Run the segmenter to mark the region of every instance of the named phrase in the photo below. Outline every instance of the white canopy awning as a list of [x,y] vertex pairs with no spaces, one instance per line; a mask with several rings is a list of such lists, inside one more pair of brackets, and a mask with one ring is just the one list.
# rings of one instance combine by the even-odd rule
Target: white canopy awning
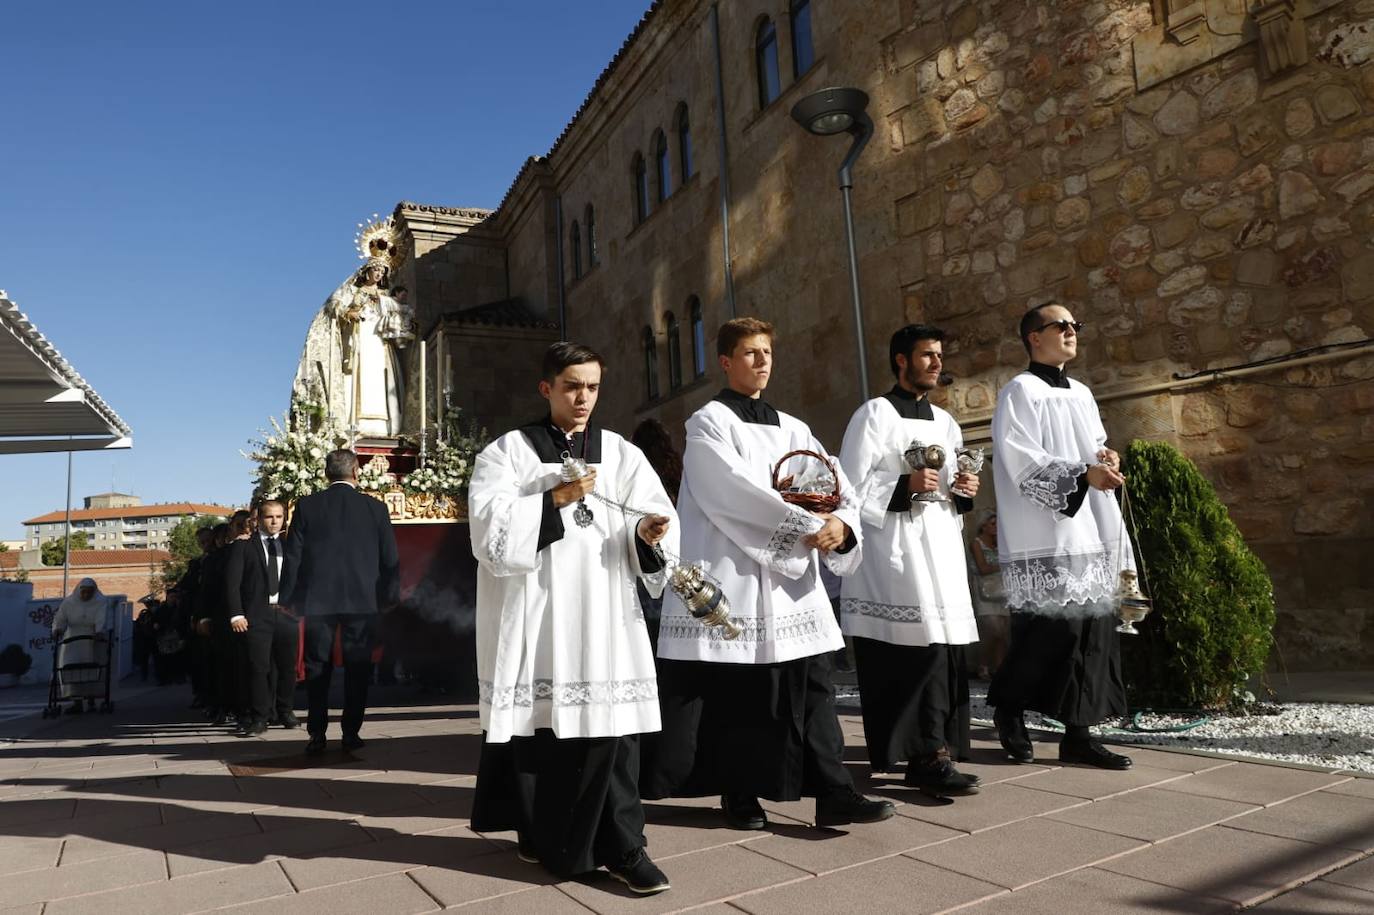
[[0,289],[0,454],[51,452],[129,448],[132,444],[132,431],[71,366],[8,297]]

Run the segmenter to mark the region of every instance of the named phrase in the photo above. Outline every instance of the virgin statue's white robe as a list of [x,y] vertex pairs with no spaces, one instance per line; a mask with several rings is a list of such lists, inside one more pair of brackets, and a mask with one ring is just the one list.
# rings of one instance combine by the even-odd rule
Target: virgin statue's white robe
[[[664,604],[657,652],[663,659],[755,664],[768,664],[813,656],[842,647],[844,642],[819,573],[821,554],[802,540],[824,526],[821,518],[785,502],[771,484],[772,469],[785,454],[798,448],[827,454],[803,421],[779,412],[780,426],[743,422],[725,403],[710,401],[687,420],[683,478],[679,498],[683,561],[700,563],[721,584],[731,606],[731,619],[744,630],[736,640],[724,640],[718,627],[705,627],[691,616],[675,595]],[[836,462],[844,503],[833,513],[851,528],[857,542],[849,553],[823,553],[825,564],[838,576],[848,575],[858,566],[863,552],[858,507],[843,471]],[[797,472],[803,470],[801,459],[795,459]]]
[[[333,293],[312,320],[293,385],[293,399],[301,403],[317,403],[324,409],[326,425],[335,433],[346,434],[352,426],[359,435],[389,437],[402,430],[403,374],[398,350],[412,339],[410,310],[385,294],[379,294],[377,303],[367,302],[357,323],[341,321],[339,316],[353,304],[358,291],[352,278]],[[349,365],[345,369],[345,354],[350,352]]]
[[[551,728],[558,738],[612,737],[660,730],[660,719],[655,664],[634,581],[640,576],[653,597],[662,594],[667,575],[643,571],[636,546],[638,515],[625,513],[593,498],[587,500],[594,517],[590,527],[578,527],[573,518],[575,504],[561,508],[564,536],[541,550],[537,549],[546,492],[560,483],[561,462],[544,462],[523,429],[499,437],[478,455],[468,491],[472,546],[478,565],[476,633],[481,725],[491,743],[506,743],[514,736],[532,736],[537,728]],[[591,426],[591,434],[602,436],[595,491],[633,509],[671,517],[672,523],[662,546],[670,556],[677,553],[677,517],[660,481],[640,451],[617,434]]]
[[[934,420],[904,418],[886,396],[867,401],[853,415],[844,437],[840,460],[846,474],[854,483],[862,517],[866,559],[854,574],[841,583],[841,617],[844,634],[900,645],[968,644],[979,640],[965,570],[962,518],[950,492],[956,469],[954,455],[963,442],[960,427],[946,411],[931,404]],[[902,454],[913,440],[944,446],[948,457],[942,470],[939,492],[945,501],[917,501],[905,512],[889,512],[889,504],[901,479],[910,473]]]
[[1124,534],[1121,514],[1113,494],[1089,488],[1079,509],[1071,516],[1065,514],[1083,475],[1107,440],[1095,400],[1086,386],[1069,378],[1067,388],[1054,387],[1030,372],[1022,372],[1000,390],[992,425],[994,476],[998,508],[999,554],[1007,607],[1049,617],[1079,618],[1110,615],[1121,569],[1135,568],[1130,541]]

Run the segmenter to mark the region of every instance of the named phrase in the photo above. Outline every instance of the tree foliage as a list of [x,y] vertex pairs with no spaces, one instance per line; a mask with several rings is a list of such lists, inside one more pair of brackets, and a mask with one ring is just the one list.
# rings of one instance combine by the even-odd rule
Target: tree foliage
[[32,658],[19,644],[9,644],[0,653],[0,674],[9,674],[18,678],[28,672],[32,665]]
[[[171,587],[183,576],[190,561],[202,554],[196,534],[200,529],[212,527],[224,519],[211,516],[189,517],[180,520],[170,531],[168,537],[168,548],[172,558],[164,562],[160,574],[160,583],[163,588]],[[156,593],[157,587],[149,588]]]
[[1271,580],[1261,560],[1248,548],[1211,484],[1183,454],[1167,443],[1137,440],[1127,449],[1123,462],[1137,534],[1137,542],[1155,612],[1139,625],[1140,636],[1123,638],[1123,667],[1132,707],[1192,709],[1239,705],[1247,678],[1263,669],[1271,647],[1275,613]]
[[41,562],[47,566],[62,566],[66,559],[67,544],[70,539],[70,549],[75,551],[91,549],[89,535],[84,531],[76,531],[67,536],[52,539],[42,544],[41,549]]

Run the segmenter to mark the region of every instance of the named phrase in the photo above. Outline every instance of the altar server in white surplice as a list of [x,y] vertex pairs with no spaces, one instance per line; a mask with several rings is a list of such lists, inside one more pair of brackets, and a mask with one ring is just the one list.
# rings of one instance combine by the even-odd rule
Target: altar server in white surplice
[[[551,409],[546,418],[500,437],[477,456],[469,493],[472,547],[479,564],[476,627],[481,723],[485,736],[472,817],[474,831],[517,830],[520,856],[564,878],[603,866],[635,892],[646,894],[668,890],[668,881],[645,854],[644,817],[638,789],[639,734],[659,730],[660,718],[654,660],[634,581],[642,578],[650,594],[661,594],[666,581],[664,553],[676,554],[676,513],[658,478],[640,451],[618,435],[588,423],[599,393],[604,362],[594,351],[573,343],[557,343],[546,352],[540,389]],[[563,482],[565,456],[584,461],[589,472],[579,480]]]
[[[826,454],[804,422],[775,410],[761,398],[772,367],[772,326],[754,318],[738,318],[721,326],[716,347],[729,385],[688,420],[680,498],[683,560],[700,563],[720,584],[743,634],[729,642],[718,628],[704,629],[673,596],[663,609],[659,639],[660,678],[665,727],[641,787],[645,797],[720,795],[727,824],[738,829],[762,829],[767,822],[758,797],[784,801],[815,796],[817,825],[869,822],[892,816],[892,804],[859,796],[843,763],[843,738],[836,715],[831,677],[832,653],[844,644],[818,570],[823,561],[838,575],[851,574],[861,555],[857,507],[838,464],[834,467],[845,501],[831,513],[813,513],[786,502],[772,484],[773,467],[789,452],[800,449]],[[799,489],[809,480],[829,492],[833,481],[819,482],[820,461],[796,459],[784,471]]]
[[1021,714],[1031,708],[1064,723],[1067,728],[1059,749],[1060,760],[1113,769],[1128,769],[1132,759],[1109,751],[1090,734],[1089,726],[1126,713],[1114,600],[1120,570],[1135,566],[1113,490],[1123,484],[1118,454],[1108,447],[1098,407],[1088,387],[1067,377],[1064,366],[1077,355],[1079,325],[1064,305],[1048,304],[1031,308],[1021,320],[1020,336],[1030,356],[1029,368],[1009,381],[999,393],[993,421],[994,475],[998,507],[999,557],[1007,606],[1012,611],[1009,652],[990,685],[989,696],[1003,749],[1017,762],[1031,762],[1034,753]]
[[[949,413],[928,401],[942,373],[943,330],[929,325],[908,325],[892,335],[889,361],[897,382],[890,392],[863,404],[853,415],[844,438],[840,462],[856,489],[862,517],[865,559],[854,575],[842,581],[841,612],[843,631],[853,639],[870,765],[874,772],[893,771],[900,760],[909,761],[904,778],[908,785],[945,794],[976,793],[978,778],[958,772],[951,758],[969,757],[969,697],[963,647],[978,640],[963,558],[962,514],[971,509],[979,482],[975,475],[957,472],[956,450],[963,445],[962,431]],[[941,469],[910,470],[903,454],[913,443],[943,447],[947,459]]]

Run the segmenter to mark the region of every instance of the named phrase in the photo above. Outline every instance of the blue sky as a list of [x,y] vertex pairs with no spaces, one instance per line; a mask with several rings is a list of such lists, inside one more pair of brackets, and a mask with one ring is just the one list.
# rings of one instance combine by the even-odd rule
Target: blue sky
[[[351,243],[357,222],[404,199],[447,205],[495,207],[526,156],[544,153],[647,7],[649,0],[524,0],[520,2],[107,3],[7,5],[0,107],[0,286],[136,432],[133,451],[76,454],[73,498],[117,488],[156,501],[244,502],[248,495],[249,464],[239,455],[250,437],[287,406],[291,380],[309,321],[326,296],[358,263]],[[0,540],[21,537],[23,519],[62,507],[65,493],[65,455],[0,456]]]

